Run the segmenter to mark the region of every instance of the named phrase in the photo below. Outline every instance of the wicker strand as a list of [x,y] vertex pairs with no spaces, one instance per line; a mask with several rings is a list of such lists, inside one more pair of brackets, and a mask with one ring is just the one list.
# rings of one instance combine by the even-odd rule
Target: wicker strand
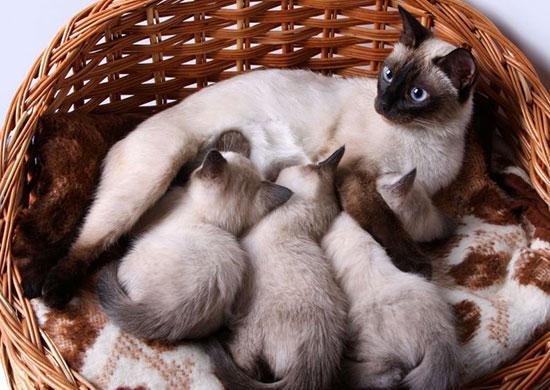
[[[478,60],[482,75],[479,89],[493,99],[500,109],[497,123],[504,140],[514,151],[520,164],[528,171],[535,188],[546,203],[550,205],[550,96],[527,59],[486,17],[468,5],[457,0],[272,0],[257,2],[246,0],[100,0],[78,13],[58,32],[33,65],[15,95],[4,122],[0,139],[0,237],[0,357],[10,384],[16,388],[94,388],[82,376],[68,368],[52,341],[40,330],[29,302],[23,298],[19,275],[10,257],[10,243],[15,215],[20,206],[28,147],[40,116],[45,112],[77,110],[83,112],[155,112],[176,102],[213,82],[231,77],[243,71],[264,67],[302,67],[344,76],[376,76],[380,65],[399,36],[400,20],[396,7],[400,3],[428,26],[434,26],[438,36],[454,44],[471,47]],[[550,336],[547,334],[518,360],[476,383],[477,389],[542,387],[549,382]]]

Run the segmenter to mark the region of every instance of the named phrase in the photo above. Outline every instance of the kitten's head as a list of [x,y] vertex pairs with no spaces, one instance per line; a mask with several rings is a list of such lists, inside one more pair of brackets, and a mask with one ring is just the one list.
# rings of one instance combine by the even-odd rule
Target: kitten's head
[[474,58],[468,50],[455,47],[432,36],[431,32],[420,24],[410,13],[399,7],[403,23],[403,30],[400,40],[386,59],[381,69],[378,80],[378,91],[375,103],[375,110],[386,119],[392,122],[411,127],[435,127],[439,124],[444,124],[456,119],[469,120],[469,110],[466,114],[464,109],[471,110],[471,97],[477,74],[477,66]]
[[315,199],[328,194],[331,198],[334,194],[334,179],[337,167],[345,151],[345,147],[342,146],[323,161],[315,164],[292,166],[284,169],[278,174],[277,183],[289,188],[301,197],[309,199]]
[[376,183],[378,192],[389,206],[396,214],[402,222],[404,227],[415,241],[425,242],[448,237],[454,230],[456,226],[454,221],[439,210],[433,203],[431,199],[423,188],[419,186],[414,186],[416,175],[416,168],[403,175],[395,173],[390,173],[382,175],[378,178]]
[[264,181],[253,163],[247,158],[240,154],[232,152],[220,152],[216,150],[211,150],[206,155],[200,167],[193,172],[190,182],[189,191],[195,212],[200,213],[202,218],[237,235],[260,220],[266,214],[286,202],[293,195],[290,190],[280,185]]

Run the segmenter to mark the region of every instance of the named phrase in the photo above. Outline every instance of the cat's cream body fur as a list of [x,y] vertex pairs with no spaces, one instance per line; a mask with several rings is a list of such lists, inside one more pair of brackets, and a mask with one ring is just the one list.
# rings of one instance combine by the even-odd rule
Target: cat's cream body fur
[[[302,70],[267,70],[248,73],[199,91],[178,104],[146,120],[134,131],[114,146],[106,158],[100,184],[94,201],[71,252],[76,256],[82,253],[98,251],[129,230],[143,213],[160,198],[183,163],[192,159],[199,149],[216,139],[225,129],[238,128],[251,143],[251,159],[267,177],[273,168],[319,160],[335,145],[347,144],[346,161],[361,158],[375,172],[403,172],[415,167],[418,169],[418,181],[430,195],[450,183],[459,170],[462,160],[465,129],[471,114],[471,98],[453,120],[443,128],[411,128],[386,121],[374,110],[373,101],[376,95],[376,80],[357,78],[346,79],[329,77]],[[444,55],[454,48],[434,38],[424,43],[429,56]]]
[[222,161],[223,157],[211,164],[223,164],[214,178],[209,176],[198,178],[204,170],[204,163],[191,177],[187,187],[174,187],[161,200],[140,222],[138,235],[130,250],[122,259],[119,266],[112,264],[101,275],[97,286],[101,304],[112,319],[125,330],[143,338],[173,341],[185,338],[203,337],[217,330],[228,316],[247,270],[247,259],[236,238],[242,231],[256,223],[263,215],[289,198],[291,193],[285,188],[262,182],[259,174],[251,162],[246,158],[231,152],[225,152],[226,163]]
[[451,311],[437,287],[418,275],[402,272],[395,267],[382,247],[346,213],[342,212],[336,219],[323,240],[323,247],[332,262],[338,282],[349,302],[348,327],[349,338],[353,341],[347,354],[345,376],[352,388],[393,388],[403,383],[413,390],[446,389],[455,385],[460,367],[458,357],[458,346]]

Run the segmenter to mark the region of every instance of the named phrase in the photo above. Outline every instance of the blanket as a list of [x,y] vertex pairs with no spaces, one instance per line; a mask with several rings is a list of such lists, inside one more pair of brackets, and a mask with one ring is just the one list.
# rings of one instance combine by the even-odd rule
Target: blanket
[[[528,175],[501,155],[488,162],[480,144],[470,138],[462,171],[453,185],[435,197],[436,202],[443,210],[457,219],[459,224],[455,234],[447,240],[428,244],[423,247],[434,260],[433,282],[437,284],[454,311],[464,367],[463,379],[465,383],[493,371],[519,353],[533,338],[550,329],[550,216],[547,207],[532,188]],[[198,343],[184,342],[172,346],[142,341],[122,332],[105,317],[92,291],[85,291],[62,312],[50,311],[36,298],[33,303],[40,324],[55,342],[70,365],[98,387],[104,389],[222,389],[221,385],[212,373],[208,358]]]

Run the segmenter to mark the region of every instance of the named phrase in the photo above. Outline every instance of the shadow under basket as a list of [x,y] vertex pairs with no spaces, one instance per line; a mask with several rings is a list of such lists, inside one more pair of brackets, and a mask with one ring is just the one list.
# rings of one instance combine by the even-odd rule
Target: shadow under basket
[[[478,90],[493,100],[499,108],[497,124],[500,136],[513,151],[517,162],[528,172],[535,188],[546,204],[550,204],[550,133],[549,129],[550,97],[529,61],[484,15],[458,0],[412,0],[403,2],[383,0],[285,0],[279,1],[215,0],[101,0],[80,12],[63,27],[36,61],[14,97],[2,130],[0,168],[1,235],[0,356],[10,384],[16,388],[94,388],[81,375],[69,368],[48,335],[39,328],[29,301],[23,297],[19,275],[12,262],[10,244],[15,216],[22,203],[23,185],[28,179],[26,168],[27,151],[40,116],[46,113],[75,111],[98,113],[137,112],[156,112],[215,82],[258,68],[305,68],[333,75],[375,77],[382,62],[398,39],[401,26],[397,7],[400,3],[428,27],[433,27],[437,36],[456,45],[471,48],[478,61],[481,73]],[[524,389],[548,385],[550,361],[550,332],[535,342],[516,361],[476,383],[479,388],[505,388]]]

